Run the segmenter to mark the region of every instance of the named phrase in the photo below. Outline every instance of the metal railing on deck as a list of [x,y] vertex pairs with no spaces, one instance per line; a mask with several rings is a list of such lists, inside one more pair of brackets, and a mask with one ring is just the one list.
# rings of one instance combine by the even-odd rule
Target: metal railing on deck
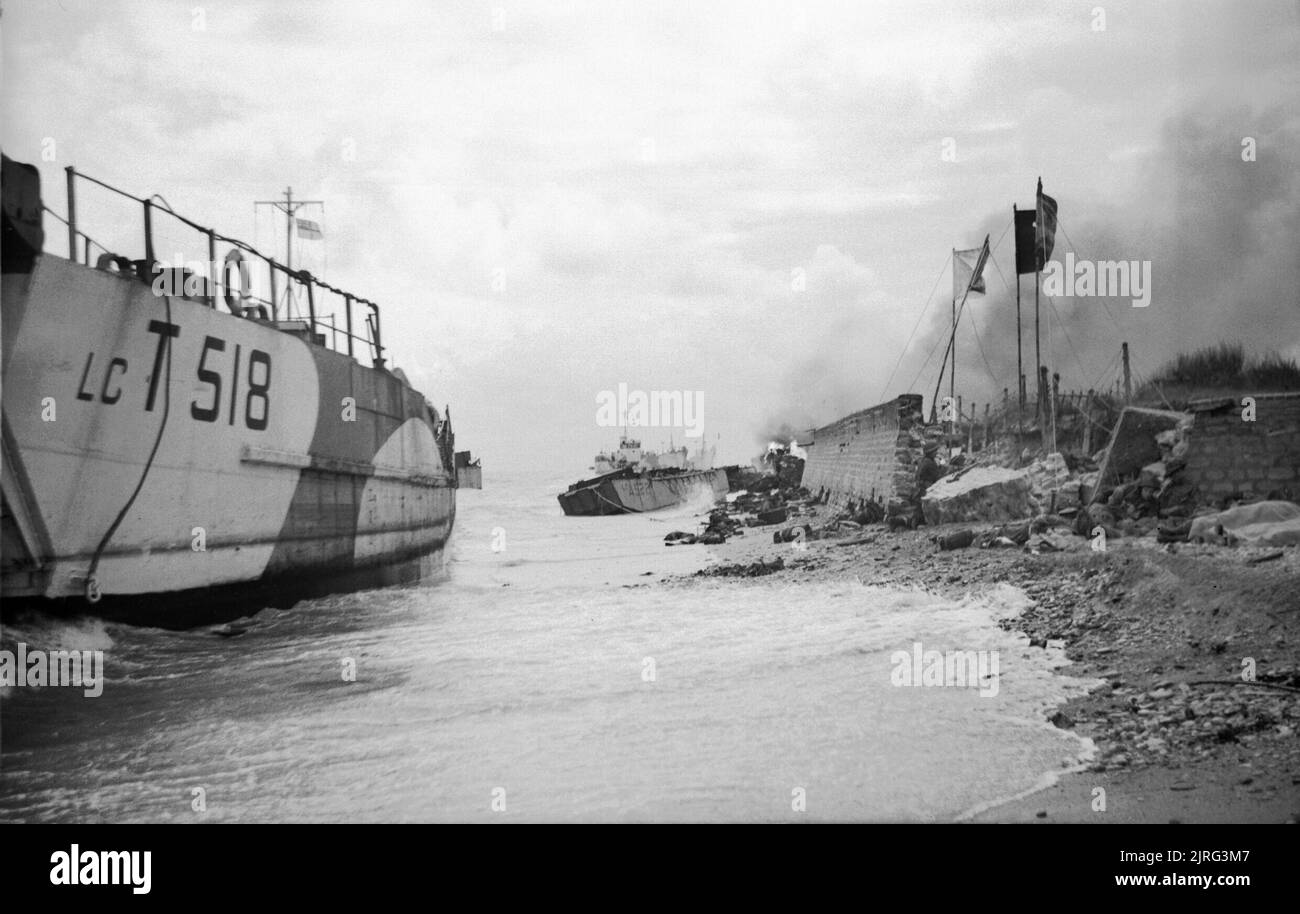
[[[94,266],[116,265],[123,273],[129,266],[140,280],[152,284],[164,269],[154,251],[154,214],[163,213],[206,237],[208,274],[201,281],[203,294],[199,296],[209,307],[216,308],[218,293],[234,315],[251,319],[258,310],[274,321],[289,320],[290,282],[296,282],[306,293],[308,313],[305,319],[309,341],[339,351],[339,337],[343,338],[348,356],[355,357],[354,341],[370,346],[374,367],[383,369],[385,362],[381,340],[379,305],[325,282],[305,270],[294,270],[243,241],[224,235],[179,215],[160,197],[139,198],[68,166],[67,171],[67,218],[56,216],[68,227],[69,259],[89,266],[92,244],[105,252]],[[76,181],[79,177],[142,206],[144,237],[144,259],[134,260],[118,256],[77,228]],[[242,253],[247,254],[265,264],[269,298],[254,296]],[[337,312],[318,313],[318,292],[329,292],[343,299],[344,327],[338,327]],[[354,304],[369,309],[364,318],[367,334],[354,333]],[[278,314],[275,299],[278,276],[285,280],[284,315]],[[179,278],[187,289],[191,272],[178,264]],[[218,268],[217,243],[231,246]],[[233,264],[240,279],[237,287],[227,282]],[[78,260],[78,239],[84,242],[84,260]]]

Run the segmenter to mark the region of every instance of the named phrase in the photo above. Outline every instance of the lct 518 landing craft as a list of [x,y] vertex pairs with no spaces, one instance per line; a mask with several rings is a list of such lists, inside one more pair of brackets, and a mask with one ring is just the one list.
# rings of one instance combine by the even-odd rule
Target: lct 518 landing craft
[[[263,605],[333,591],[419,580],[439,571],[454,519],[458,464],[478,478],[467,453],[455,454],[451,424],[395,369],[386,368],[378,306],[173,213],[155,197],[142,200],[68,168],[68,259],[44,252],[45,208],[37,169],[3,158],[2,318],[3,322],[3,539],[0,554],[0,590],[6,604],[31,600],[49,607],[174,627],[244,613]],[[76,220],[76,192],[84,185],[115,194],[143,222],[141,257],[105,249]],[[162,264],[154,255],[154,225],[164,218],[192,232],[208,260],[191,266]]]

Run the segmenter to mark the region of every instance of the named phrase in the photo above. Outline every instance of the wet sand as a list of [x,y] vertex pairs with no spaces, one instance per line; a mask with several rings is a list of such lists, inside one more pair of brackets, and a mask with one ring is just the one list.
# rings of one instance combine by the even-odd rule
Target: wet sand
[[[1112,540],[1104,553],[1093,552],[1085,538],[1067,537],[1067,550],[1034,555],[1013,548],[940,551],[930,539],[971,525],[956,525],[890,533],[882,526],[837,531],[838,538],[809,541],[805,548],[771,542],[775,526],[749,528],[723,545],[672,547],[710,550],[714,562],[704,574],[745,586],[754,570],[793,584],[858,578],[862,583],[917,587],[954,598],[1005,582],[1023,589],[1035,602],[1032,608],[1003,624],[1028,636],[1035,647],[1063,643],[1071,663],[1062,674],[1103,680],[1103,685],[1061,707],[1051,722],[1093,739],[1098,751],[1086,770],[1066,775],[1049,788],[981,812],[975,821],[1040,822],[1300,822],[1300,602],[1300,550],[1157,544],[1153,538]],[[820,516],[798,516],[786,524],[824,521],[826,509],[818,508]],[[1253,664],[1254,683],[1246,683],[1242,672]],[[672,580],[672,586],[692,587],[690,578]],[[850,539],[869,540],[850,545],[836,545]]]

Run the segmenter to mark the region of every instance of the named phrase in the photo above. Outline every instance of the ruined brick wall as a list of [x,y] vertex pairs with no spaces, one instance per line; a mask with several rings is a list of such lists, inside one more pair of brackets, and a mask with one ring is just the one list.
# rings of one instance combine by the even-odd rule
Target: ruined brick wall
[[922,452],[922,395],[906,394],[885,403],[852,414],[815,430],[813,444],[807,448],[808,458],[804,469],[803,484],[813,495],[824,495],[829,503],[841,507],[872,500],[884,506],[897,499],[909,499],[913,496],[915,471]]
[[1142,467],[1160,460],[1162,455],[1156,440],[1158,433],[1175,428],[1187,419],[1187,414],[1183,412],[1136,407],[1125,407],[1121,411],[1112,431],[1100,468],[1097,485],[1099,491],[1136,478]]
[[[1234,398],[1195,402],[1191,406],[1195,417],[1188,433],[1187,478],[1199,488],[1203,501],[1212,503],[1240,494],[1260,497],[1279,496],[1287,500],[1300,499],[1300,392],[1272,394],[1243,394]],[[1253,396],[1255,400],[1255,421],[1243,421],[1243,396]]]

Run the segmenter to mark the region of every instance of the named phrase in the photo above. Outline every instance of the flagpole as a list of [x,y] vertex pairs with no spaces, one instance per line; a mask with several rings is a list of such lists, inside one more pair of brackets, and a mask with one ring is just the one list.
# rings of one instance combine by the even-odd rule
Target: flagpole
[[[945,349],[945,355],[936,379],[936,385],[934,393],[932,397],[932,419],[940,422],[937,407],[938,398],[941,387],[944,374],[948,367],[948,362],[953,346],[953,337],[950,333],[950,340],[948,345]],[[955,274],[956,265],[955,250],[954,248],[951,263],[951,267]]]
[[[950,384],[950,398],[955,404],[955,365],[956,359],[955,340],[957,325],[957,303],[954,295],[951,303],[952,307],[952,321],[950,346],[952,358],[949,370]],[[952,267],[955,272],[957,262],[955,248],[952,252]],[[969,289],[969,279],[968,281],[967,292]]]
[[[956,349],[957,316],[963,309],[974,278],[974,271],[968,281],[962,297],[960,309],[956,305],[956,301],[954,297],[954,314],[950,345],[952,353],[952,364],[950,368],[950,408],[955,409],[957,402],[955,394],[955,371]],[[947,449],[948,457],[951,461],[952,448],[951,443],[951,434],[955,434],[958,430],[960,417],[960,412],[954,412],[955,417],[951,421],[950,434]],[[956,261],[954,255],[954,269]]]
[[[956,336],[958,315],[963,311],[966,300],[978,276],[982,275],[984,265],[985,253],[988,249],[988,236],[981,250],[981,256],[977,260],[977,267],[972,270],[968,279],[958,308],[955,297],[953,301],[954,307],[950,346],[952,361],[950,369],[950,400],[952,405],[956,405],[955,388]],[[953,253],[953,269],[956,270],[956,249]],[[957,420],[953,419],[953,431],[957,430]],[[951,453],[951,446],[949,445],[949,456]]]
[[[1017,372],[1019,412],[1023,412],[1025,401],[1025,387],[1022,358],[1021,285],[1019,281],[1019,271],[1015,273],[1016,279],[1016,315],[1017,337]],[[1016,208],[1013,203],[1013,230],[1016,222]]]
[[1034,257],[1035,269],[1035,334],[1037,399],[1036,414],[1040,421],[1040,428],[1043,415],[1043,394],[1041,378],[1042,369],[1041,350],[1039,289],[1041,265],[1038,252],[1045,243],[1043,235],[1041,198],[1042,199],[1041,177],[1040,175],[1036,194],[1035,245]]
[[[955,404],[955,341],[958,317],[963,310],[965,303],[977,280],[981,278],[987,261],[991,256],[989,245],[989,236],[987,235],[980,250],[980,255],[967,280],[959,307],[955,294],[952,299],[952,321],[949,344],[945,349],[945,356],[936,380],[936,385],[932,403],[932,415],[937,414],[937,401],[945,370],[950,371],[950,397]],[[954,248],[952,254],[952,266],[954,282],[956,278],[957,252]],[[951,356],[953,364],[949,370],[948,361]]]

